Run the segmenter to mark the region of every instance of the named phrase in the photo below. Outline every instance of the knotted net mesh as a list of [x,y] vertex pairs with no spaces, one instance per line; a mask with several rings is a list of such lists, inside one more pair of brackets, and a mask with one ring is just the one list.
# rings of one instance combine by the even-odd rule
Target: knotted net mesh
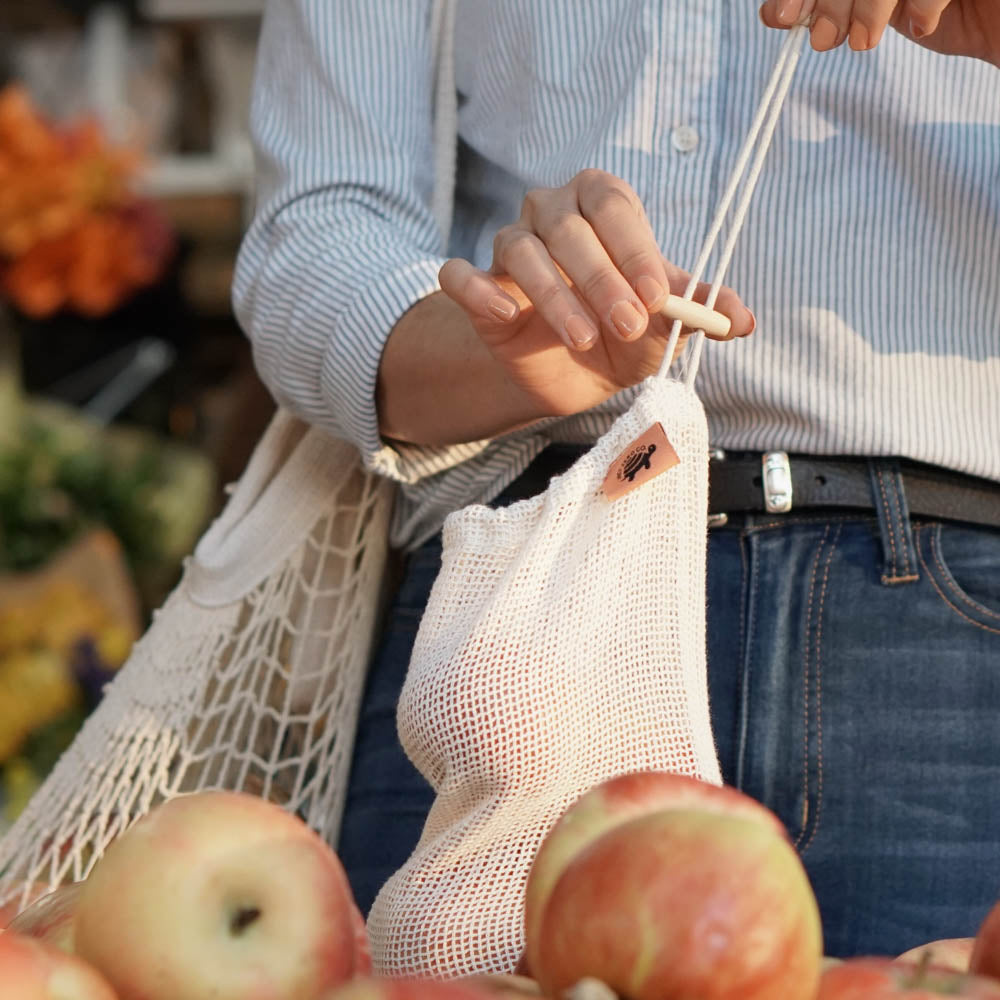
[[357,712],[382,588],[391,495],[390,485],[363,472],[356,451],[279,413],[225,510],[203,539],[177,585],[71,745],[0,844],[0,902],[27,896],[31,883],[55,884],[83,879],[109,842],[158,802],[182,792],[221,788],[253,792],[296,812],[331,843],[336,841]]

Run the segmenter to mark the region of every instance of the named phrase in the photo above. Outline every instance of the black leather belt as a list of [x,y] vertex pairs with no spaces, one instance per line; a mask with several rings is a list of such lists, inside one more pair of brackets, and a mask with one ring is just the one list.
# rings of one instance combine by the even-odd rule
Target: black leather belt
[[[951,472],[933,466],[902,460],[898,461],[910,514],[933,519],[960,521],[1000,528],[1000,483]],[[792,489],[791,510],[834,508],[875,511],[869,462],[865,459],[800,455],[787,456]],[[766,513],[761,453],[716,452],[709,465],[709,508],[714,525],[725,523],[722,515],[750,512]],[[554,444],[545,449],[496,502],[501,505],[535,495],[545,489],[551,477],[568,469],[589,446]]]
[[[1000,528],[1000,483],[947,471],[934,466],[900,460],[899,465],[910,514],[936,519],[960,521]],[[868,460],[790,454],[787,467],[791,482],[791,511],[807,508],[848,508],[872,511],[875,507]],[[722,520],[718,515],[740,512],[766,512],[761,453],[724,453],[710,461],[709,507],[716,524]]]

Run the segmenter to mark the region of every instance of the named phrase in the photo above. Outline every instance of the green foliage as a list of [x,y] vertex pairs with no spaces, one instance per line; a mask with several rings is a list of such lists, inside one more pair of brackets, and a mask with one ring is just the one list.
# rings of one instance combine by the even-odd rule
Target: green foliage
[[160,461],[153,449],[126,460],[96,442],[88,449],[61,447],[56,434],[38,427],[29,427],[19,443],[0,450],[0,570],[29,570],[40,566],[86,530],[98,524],[107,527],[117,535],[133,568],[139,568],[159,559],[160,523],[149,498],[159,484]]

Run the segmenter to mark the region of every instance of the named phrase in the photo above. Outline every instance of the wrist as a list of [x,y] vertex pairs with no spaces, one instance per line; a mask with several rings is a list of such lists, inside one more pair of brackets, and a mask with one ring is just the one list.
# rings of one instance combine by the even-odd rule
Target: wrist
[[395,325],[385,345],[378,372],[375,401],[382,438],[435,447],[492,438],[529,425],[547,416],[540,403],[510,380],[507,373],[485,347],[464,311],[442,292],[436,292],[417,302]]

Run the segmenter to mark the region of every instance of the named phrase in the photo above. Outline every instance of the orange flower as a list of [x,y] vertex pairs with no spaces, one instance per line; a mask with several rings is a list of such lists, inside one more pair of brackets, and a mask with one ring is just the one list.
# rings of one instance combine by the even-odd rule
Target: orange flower
[[26,91],[17,85],[11,85],[0,91],[0,145],[16,158],[30,162],[41,161],[58,153],[59,140],[53,129],[45,122],[32,103]]
[[135,290],[156,280],[172,248],[172,239],[152,207],[136,198],[130,186],[141,161],[136,151],[110,146],[95,120],[85,120],[60,129],[45,121],[22,88],[12,85],[0,91],[0,292],[26,313],[40,318],[67,307],[94,317],[109,312]]

